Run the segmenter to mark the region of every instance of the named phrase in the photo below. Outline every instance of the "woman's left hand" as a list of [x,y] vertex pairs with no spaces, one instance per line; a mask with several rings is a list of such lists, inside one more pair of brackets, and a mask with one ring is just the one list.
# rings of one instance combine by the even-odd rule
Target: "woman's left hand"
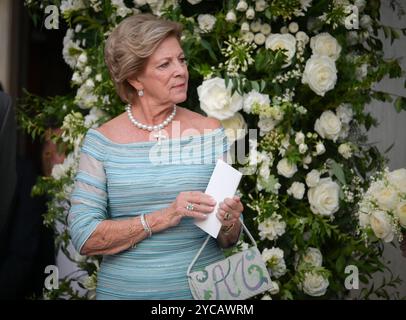
[[236,196],[232,197],[234,198],[227,198],[222,202],[219,205],[219,207],[217,213],[217,217],[220,221],[223,227],[226,228],[236,224],[240,222],[239,221],[240,216],[244,209],[243,205],[241,202],[240,197]]

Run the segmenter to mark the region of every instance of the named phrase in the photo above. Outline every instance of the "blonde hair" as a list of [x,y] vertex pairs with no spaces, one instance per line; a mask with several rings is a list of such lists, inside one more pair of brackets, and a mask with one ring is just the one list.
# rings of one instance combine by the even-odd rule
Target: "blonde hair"
[[109,36],[106,42],[104,51],[106,64],[116,88],[116,92],[125,103],[131,103],[136,90],[131,86],[127,80],[135,78],[142,70],[147,60],[163,40],[171,36],[175,36],[180,41],[182,26],[178,23],[161,19],[151,14],[136,14],[125,19],[115,28]]

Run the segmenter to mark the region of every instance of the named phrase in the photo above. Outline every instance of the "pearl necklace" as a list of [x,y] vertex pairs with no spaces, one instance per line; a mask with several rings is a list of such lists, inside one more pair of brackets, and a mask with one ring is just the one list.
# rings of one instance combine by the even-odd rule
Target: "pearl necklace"
[[176,114],[176,105],[174,105],[174,108],[172,113],[161,123],[157,125],[152,125],[154,126],[143,124],[141,123],[134,118],[131,111],[131,106],[129,103],[125,108],[127,112],[130,121],[137,127],[141,129],[150,131],[150,132],[154,131],[158,131],[158,134],[154,136],[160,144],[162,138],[166,138],[166,136],[165,135],[161,135],[161,130],[171,122]]

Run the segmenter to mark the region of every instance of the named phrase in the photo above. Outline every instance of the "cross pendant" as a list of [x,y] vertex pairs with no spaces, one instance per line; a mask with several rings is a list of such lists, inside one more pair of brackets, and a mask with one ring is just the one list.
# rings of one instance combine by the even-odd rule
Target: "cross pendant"
[[158,145],[161,145],[161,139],[165,139],[167,137],[163,134],[161,134],[161,130],[159,130],[157,135],[156,133],[154,136],[157,140],[158,141]]

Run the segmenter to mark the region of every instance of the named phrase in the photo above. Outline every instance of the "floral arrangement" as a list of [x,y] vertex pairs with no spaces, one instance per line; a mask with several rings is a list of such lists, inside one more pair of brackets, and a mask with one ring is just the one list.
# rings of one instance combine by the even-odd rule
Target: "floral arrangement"
[[403,233],[406,226],[406,169],[399,169],[391,172],[387,169],[383,172],[379,172],[371,179],[372,181],[368,189],[363,196],[359,206],[359,225],[366,236],[371,235],[386,242],[392,242],[396,234],[400,243],[403,239]]
[[[387,181],[371,180],[370,176],[384,169],[385,160],[375,147],[367,143],[365,132],[377,122],[364,108],[371,100],[392,101],[398,112],[406,108],[405,99],[374,90],[372,85],[385,77],[400,77],[402,72],[398,61],[384,59],[378,31],[383,30],[386,37],[393,40],[406,31],[382,25],[379,20],[380,1],[358,0],[231,0],[221,1],[133,0],[92,0],[32,1],[25,3],[36,21],[41,17],[43,8],[49,4],[57,4],[68,28],[63,43],[63,58],[72,70],[72,96],[43,99],[27,94],[20,108],[20,123],[32,136],[43,135],[49,125],[61,127],[63,133],[53,139],[64,147],[67,154],[65,162],[54,167],[51,177],[42,177],[33,192],[50,194],[46,219],[48,225],[62,224],[57,234],[57,243],[84,272],[84,276],[62,278],[60,289],[43,292],[46,298],[70,297],[81,298],[72,286],[73,281],[88,289],[87,299],[93,295],[97,272],[97,261],[71,254],[66,250],[69,240],[66,219],[80,144],[87,129],[98,125],[123,111],[123,104],[118,98],[103,61],[103,44],[111,30],[125,17],[138,12],[148,12],[183,23],[184,29],[182,44],[189,64],[190,80],[190,98],[184,106],[220,120],[234,146],[234,165],[245,173],[239,190],[246,207],[244,214],[245,223],[255,236],[274,283],[273,290],[256,298],[273,299],[343,298],[350,292],[345,286],[345,267],[352,264],[358,268],[361,281],[367,286],[374,272],[382,272],[387,267],[382,259],[383,241],[391,241],[390,232],[396,233],[404,222],[404,202],[396,210],[393,206],[382,209],[380,200],[389,195],[376,196],[383,184],[388,189]],[[394,276],[378,289],[360,290],[359,297],[386,296],[385,285],[396,286],[400,280]],[[404,175],[404,171],[384,175],[389,182]],[[234,250],[239,250],[249,245],[241,240]],[[405,191],[396,189],[397,197],[404,200]],[[402,12],[398,2],[392,1],[393,8]],[[372,229],[376,237],[364,237]]]

